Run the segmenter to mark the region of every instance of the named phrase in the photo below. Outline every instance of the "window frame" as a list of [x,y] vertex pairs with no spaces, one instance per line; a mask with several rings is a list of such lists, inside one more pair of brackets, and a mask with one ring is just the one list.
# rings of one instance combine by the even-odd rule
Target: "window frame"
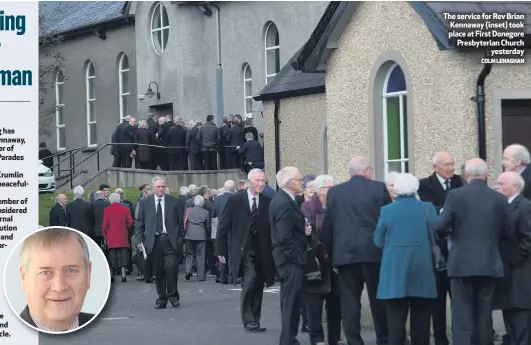
[[[164,52],[169,41],[170,22],[168,12],[163,4],[160,0],[153,8],[152,15],[151,13],[150,28],[151,44],[156,53],[160,55]],[[160,16],[160,28],[153,28],[155,14],[158,8],[160,8],[159,14]],[[155,43],[154,33],[160,31],[161,33],[160,48],[160,52]],[[163,27],[163,14],[162,10],[164,10],[168,19],[168,25]],[[164,44],[164,30],[168,30],[168,42]]]
[[[119,81],[119,123],[121,123],[126,116],[131,114],[124,114],[123,103],[123,99],[125,96],[128,97],[129,107],[130,107],[131,96],[130,87],[130,81],[129,83],[128,92],[123,92],[124,90],[123,77],[123,73],[127,73],[130,77],[130,69],[129,60],[126,54],[122,53],[120,56],[118,67]],[[121,68],[123,67],[124,57],[128,62],[128,67],[125,69]],[[129,82],[130,80],[129,76],[128,78]]]
[[[265,30],[264,37],[264,44],[265,68],[266,86],[268,83],[268,79],[273,77],[277,75],[281,68],[280,65],[280,34],[278,28],[275,23],[271,21],[267,26]],[[278,57],[279,61],[279,70],[274,73],[269,73],[268,66],[268,51],[270,51],[271,50],[277,50]],[[279,44],[274,46],[268,47],[267,37],[268,38],[269,31],[272,26],[274,26],[277,32],[278,38],[279,36]],[[275,62],[275,67],[276,65],[276,60]]]
[[[253,105],[252,86],[253,84],[252,79],[252,70],[249,63],[245,63],[244,65],[243,72],[243,90],[244,114],[247,119],[247,115],[252,115],[253,111]],[[247,83],[249,82],[251,86],[251,92],[249,96],[247,96]],[[247,106],[247,100],[251,99],[251,107],[250,111],[248,111]],[[250,78],[246,78],[246,73],[248,69],[250,73]]]
[[[95,104],[97,99],[96,96],[96,75],[95,66],[93,62],[89,61],[86,66],[85,76],[86,98],[87,134],[87,147],[97,147],[97,135],[96,138],[96,143],[91,143],[90,130],[91,125],[97,126],[97,118]],[[90,98],[90,79],[94,79],[94,98]],[[90,122],[90,111],[91,107],[94,107],[94,120]],[[89,75],[91,65],[95,75]]]
[[[388,176],[389,172],[389,164],[400,162],[401,169],[398,173],[409,172],[410,170],[410,166],[406,171],[406,164],[409,164],[409,152],[406,157],[405,153],[407,149],[406,144],[408,133],[408,129],[404,128],[407,111],[404,111],[407,106],[407,87],[406,85],[406,90],[397,92],[387,93],[387,88],[390,77],[395,68],[400,68],[404,74],[404,72],[398,63],[393,63],[389,68],[386,74],[383,85],[382,96],[383,137],[384,141],[383,154],[384,152],[384,176]],[[387,100],[394,97],[398,97],[399,101],[399,118],[400,152],[400,159],[389,159],[388,140]]]
[[[62,151],[66,150],[66,128],[64,115],[64,111],[65,103],[60,103],[61,97],[64,101],[64,76],[61,70],[58,70],[56,74],[55,81],[56,111],[56,145],[57,151]],[[61,129],[65,128],[64,129],[64,138],[65,146],[61,148],[60,141],[61,143],[60,137]],[[60,112],[59,109],[63,110],[63,120],[62,124],[59,124],[59,116]],[[62,97],[58,96],[60,92]],[[59,85],[63,85],[61,89]],[[61,81],[58,80],[61,79]]]

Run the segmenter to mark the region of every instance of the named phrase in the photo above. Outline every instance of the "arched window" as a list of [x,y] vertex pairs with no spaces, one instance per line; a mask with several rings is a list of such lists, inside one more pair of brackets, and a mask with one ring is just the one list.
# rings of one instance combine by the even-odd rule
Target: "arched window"
[[252,104],[253,100],[252,91],[252,74],[250,65],[246,63],[243,69],[243,81],[244,109],[244,113],[247,118],[252,118]]
[[398,64],[393,64],[389,69],[386,76],[383,88],[383,131],[384,143],[385,177],[390,171],[405,172],[409,171],[408,161],[407,122],[407,91],[404,73]]
[[170,25],[169,27],[169,20],[167,11],[164,5],[160,2],[155,5],[155,7],[151,19],[151,39],[153,47],[157,53],[161,54],[165,49],[167,45],[168,41]]
[[96,77],[95,72],[94,65],[90,60],[86,67],[86,97],[87,119],[87,130],[88,146],[90,147],[97,146],[97,132],[96,128],[97,122],[95,105],[96,107],[96,98],[95,87]]
[[64,109],[64,77],[62,71],[58,70],[56,76],[55,83],[56,105],[56,126],[57,146],[57,150],[64,150],[66,147],[65,132]]
[[280,53],[279,34],[276,25],[271,21],[267,26],[265,32],[265,50],[266,72],[266,83],[269,83],[272,78],[280,71]]
[[120,104],[120,116],[119,123],[128,115],[130,115],[130,101],[129,68],[129,63],[128,58],[126,54],[121,54],[119,61],[119,82]]

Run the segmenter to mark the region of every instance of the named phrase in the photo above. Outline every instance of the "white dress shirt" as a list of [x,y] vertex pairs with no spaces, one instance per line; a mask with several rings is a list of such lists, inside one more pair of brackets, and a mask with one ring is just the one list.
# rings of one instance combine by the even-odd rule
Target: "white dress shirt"
[[259,203],[259,194],[258,194],[255,196],[253,196],[251,192],[247,188],[247,193],[249,204],[249,206],[252,213],[253,197],[255,197],[257,209],[258,211]]
[[[448,189],[447,188],[446,184],[444,183],[448,180],[443,178],[437,174],[436,175],[443,189],[444,190]],[[451,179],[448,179],[449,183],[449,187],[451,188],[452,187],[451,184]]]
[[165,234],[167,233],[165,223],[165,197],[164,195],[160,198],[154,195],[155,205],[155,211],[157,210],[158,202],[159,198],[161,201],[160,201],[162,212],[162,233]]
[[37,318],[30,313],[30,316],[32,320],[35,324],[37,328],[51,333],[60,333],[74,330],[78,328],[79,328],[79,319],[77,316],[76,318],[73,325],[67,330],[62,331],[60,330],[53,329],[53,328],[48,326],[43,323]]
[[288,194],[292,199],[294,201],[296,201],[295,196],[290,192],[283,188],[281,189]]

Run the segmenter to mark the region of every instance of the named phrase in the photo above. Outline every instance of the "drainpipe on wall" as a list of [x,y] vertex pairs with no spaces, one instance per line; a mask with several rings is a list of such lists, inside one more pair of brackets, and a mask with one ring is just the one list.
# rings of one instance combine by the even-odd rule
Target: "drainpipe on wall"
[[480,158],[486,161],[487,160],[486,147],[486,141],[485,108],[485,81],[486,77],[490,74],[492,67],[492,63],[485,64],[478,77],[477,82],[476,92],[476,96],[471,98],[477,103],[477,115],[478,137],[478,146],[479,158]]
[[223,95],[224,97],[223,82],[223,72],[221,54],[221,28],[220,11],[220,7],[216,5],[212,5],[216,10],[217,39],[217,61],[216,78],[217,112],[217,125],[221,126],[224,115],[224,102]]
[[[280,136],[280,126],[279,113],[280,103],[279,99],[275,99],[274,102],[274,125],[275,147],[275,164],[276,170],[275,168],[276,174],[280,169],[280,144],[279,140]],[[278,185],[276,185],[276,189],[278,190]]]

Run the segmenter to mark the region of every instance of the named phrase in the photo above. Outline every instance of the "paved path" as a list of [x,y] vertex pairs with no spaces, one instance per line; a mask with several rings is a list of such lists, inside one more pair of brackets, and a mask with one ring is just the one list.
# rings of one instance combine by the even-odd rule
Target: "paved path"
[[[263,311],[261,324],[268,330],[260,334],[250,334],[244,331],[241,322],[239,308],[239,286],[214,284],[213,277],[208,277],[206,282],[195,282],[195,275],[190,282],[184,281],[181,274],[179,285],[181,297],[181,307],[156,310],[153,307],[156,295],[155,285],[136,281],[132,275],[127,283],[114,283],[108,304],[98,320],[80,331],[68,335],[54,336],[40,334],[40,345],[68,345],[72,344],[95,345],[124,345],[139,344],[159,345],[172,344],[201,345],[271,345],[278,344],[280,331],[279,308],[279,289],[277,285],[267,290],[264,294]],[[367,345],[375,345],[375,336],[371,330],[372,324],[368,310],[368,303],[364,301],[364,332],[363,336]],[[498,312],[495,317],[496,331],[504,331],[501,319]],[[300,345],[309,345],[308,334],[299,334]]]

